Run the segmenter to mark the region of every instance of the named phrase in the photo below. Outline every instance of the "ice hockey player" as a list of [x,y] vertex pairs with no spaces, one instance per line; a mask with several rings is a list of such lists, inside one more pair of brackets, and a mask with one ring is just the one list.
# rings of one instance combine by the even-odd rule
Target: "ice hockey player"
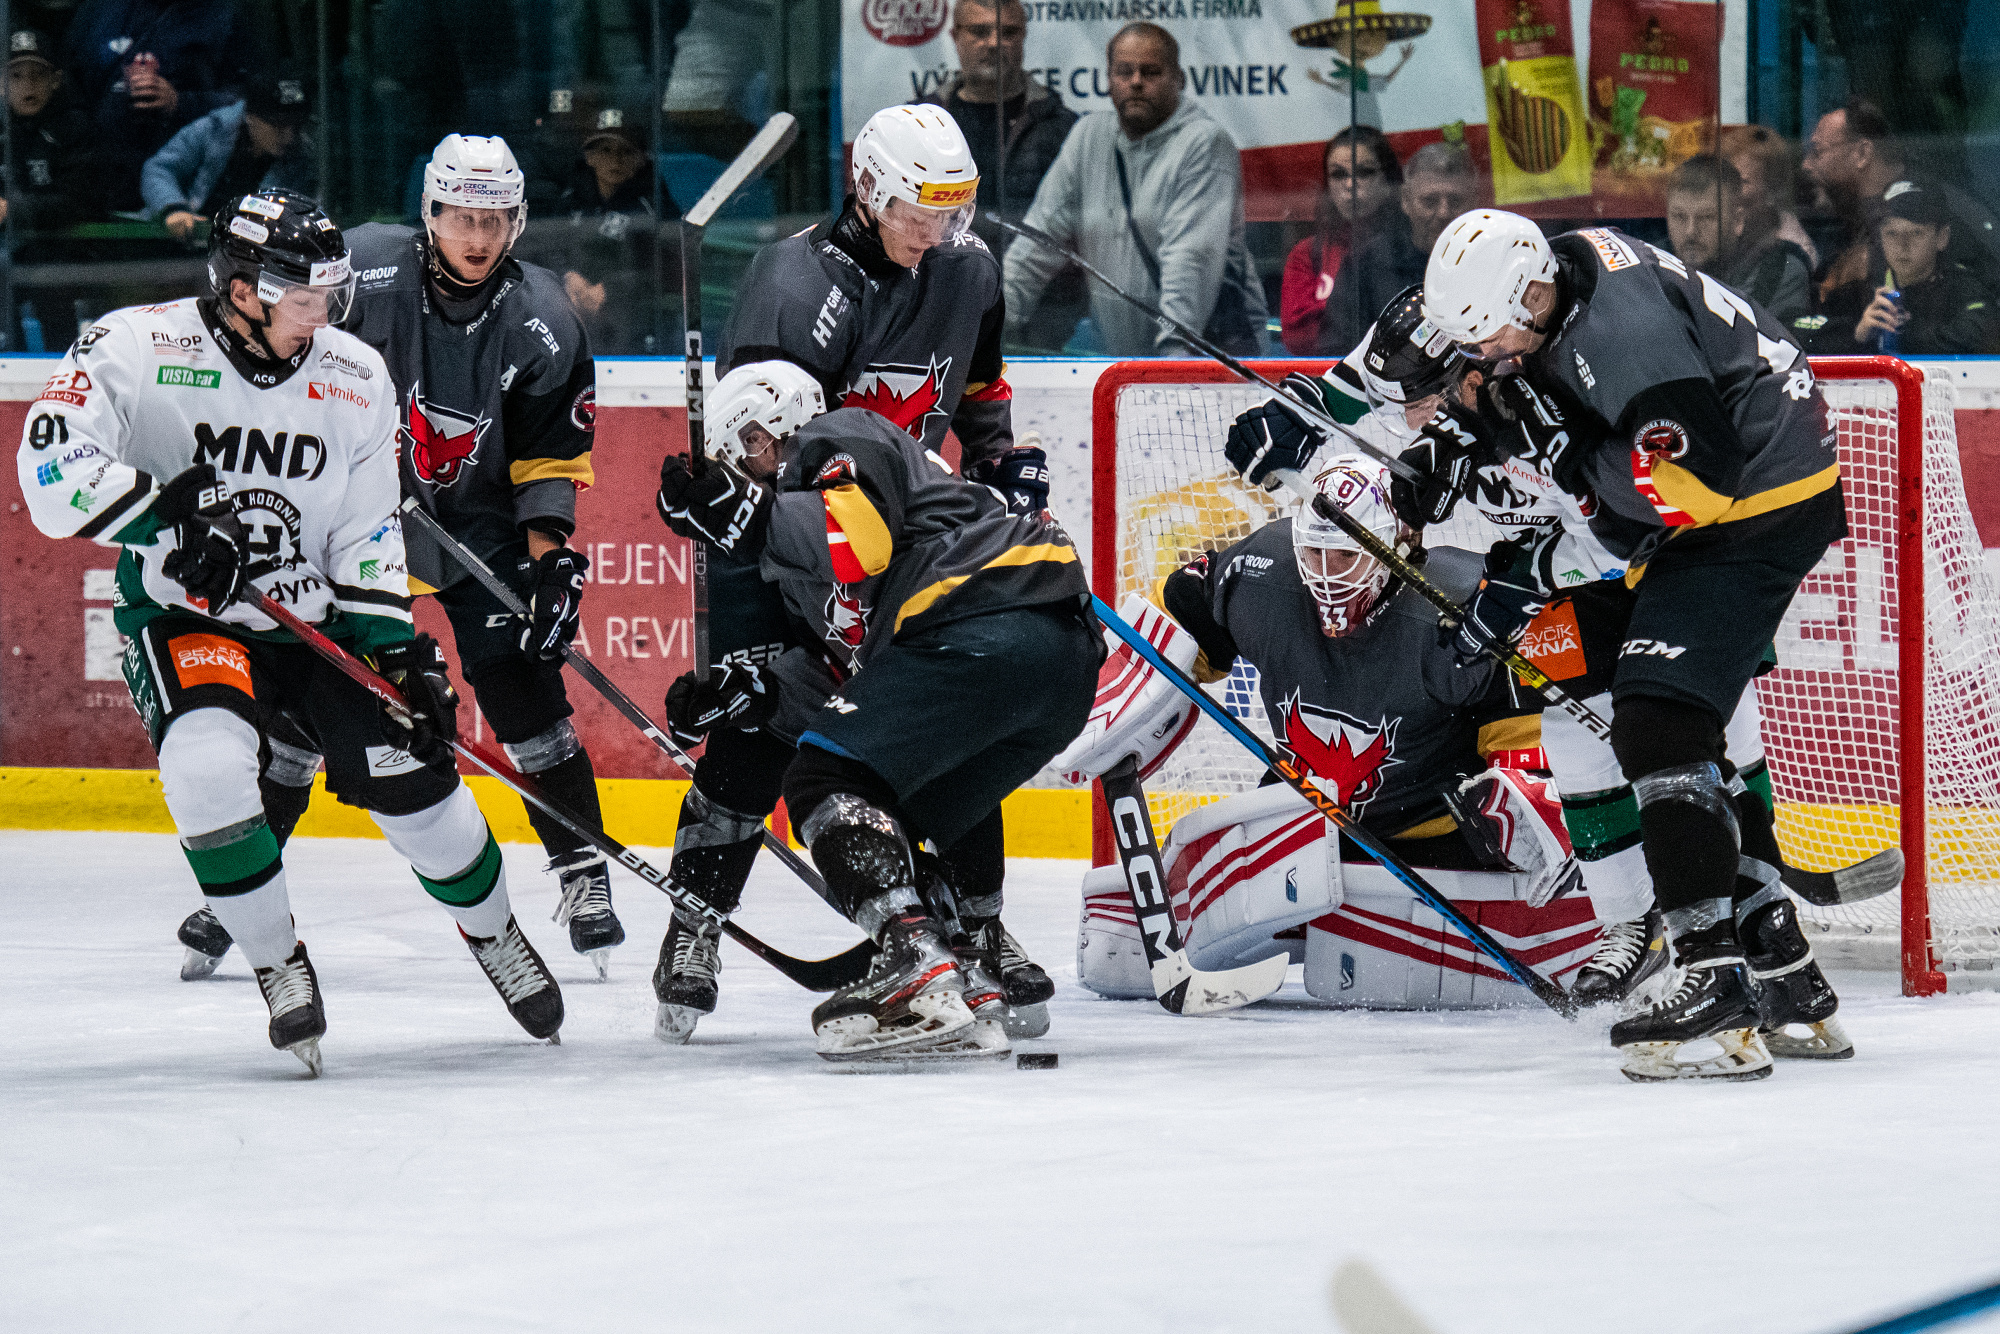
[[[112,312],[82,334],[30,408],[17,463],[21,488],[42,531],[119,548],[116,624],[130,639],[123,665],[133,700],[159,756],[164,796],[207,906],[246,955],[270,1010],[270,1040],[318,1073],[325,1016],[315,972],[292,920],[281,853],[259,789],[269,738],[284,714],[301,722],[326,760],[329,787],[339,799],[366,808],[430,894],[444,905],[514,1018],[534,1037],[554,1038],[563,1018],[560,990],[512,918],[499,849],[455,766],[456,702],[436,643],[413,633],[397,505],[395,409],[380,356],[336,327],[354,293],[350,256],[339,231],[311,200],[278,190],[230,199],[214,217],[208,268],[211,296]],[[406,694],[417,722],[397,723],[364,691],[241,600],[253,586],[363,657]]]
[[[526,223],[525,178],[504,140],[451,134],[440,141],[424,171],[421,228],[369,223],[350,233],[359,285],[348,330],[384,355],[400,405],[403,489],[506,580],[532,609],[532,624],[524,626],[418,528],[407,534],[413,590],[434,593],[451,620],[462,670],[482,712],[512,761],[555,803],[593,824],[602,824],[591,760],[572,724],[560,657],[577,632],[588,557],[568,544],[576,525],[576,492],[593,481],[594,362],[559,276],[510,254]],[[527,812],[562,886],[557,921],[566,922],[573,950],[591,957],[600,972],[625,933],[613,909],[606,858],[531,806]],[[325,363],[326,384],[355,389],[336,362]]]
[[[763,249],[741,289],[717,356],[723,378],[705,407],[711,431],[725,418],[752,410],[778,438],[804,422],[801,380],[813,380],[827,405],[868,407],[910,433],[928,451],[942,451],[948,426],[960,442],[962,475],[995,488],[1019,513],[1039,515],[1049,495],[1046,456],[1037,444],[1015,445],[1000,343],[1004,314],[998,263],[970,227],[979,173],[956,122],[933,106],[895,106],[873,115],[853,144],[852,194],[834,219]],[[761,824],[775,806],[793,746],[765,730],[731,725],[712,732],[680,814],[673,873],[714,905],[733,912],[755,859]],[[709,566],[710,644],[716,675],[698,692],[691,674],[676,684],[667,714],[685,740],[700,736],[728,698],[740,698],[746,666],[770,663],[792,641],[780,594],[749,562],[712,551]],[[683,1043],[716,1002],[719,934],[674,917],[654,976],[661,1039]],[[1046,1003],[1054,986],[1001,924],[998,881],[977,907],[1002,962],[1009,1004],[1018,1010]],[[786,361],[805,373],[768,384],[737,374],[747,365]],[[969,833],[975,845],[1002,839],[997,810],[990,823]],[[1005,864],[968,847],[964,854],[977,864]]]
[[[734,718],[738,723],[816,693],[824,705],[805,715],[782,787],[788,810],[840,909],[882,947],[866,979],[838,991],[813,1011],[821,1054],[831,1060],[1005,1054],[1008,1037],[986,1014],[1005,1005],[984,907],[1001,883],[1003,851],[999,838],[971,842],[977,830],[996,827],[1000,802],[1076,735],[1089,708],[1101,652],[1085,618],[1086,582],[1073,545],[1048,512],[1016,513],[990,489],[961,481],[915,438],[873,410],[845,408],[810,419],[781,439],[751,412],[717,419],[716,460],[700,478],[663,471],[661,513],[739,560],[757,555],[812,647],[792,649],[774,668],[783,688]],[[778,401],[813,401],[783,362],[738,368],[772,384]],[[952,854],[949,878],[921,871],[914,851],[927,840]],[[960,952],[948,941],[955,902]]]
[[[1521,429],[1500,435],[1501,443],[1566,492],[1595,499],[1590,530],[1628,565],[1632,596],[1612,681],[1612,750],[1637,796],[1644,859],[1683,974],[1669,996],[1611,1030],[1633,1080],[1765,1077],[1772,1065],[1759,1029],[1825,1020],[1836,1005],[1779,879],[1780,857],[1770,810],[1749,790],[1724,752],[1724,727],[1762,660],[1801,581],[1847,529],[1832,423],[1805,356],[1773,318],[1721,283],[1612,228],[1590,228],[1546,240],[1533,222],[1498,210],[1475,210],[1450,223],[1432,251],[1425,279],[1425,313],[1470,355],[1502,372],[1490,391]],[[1548,599],[1549,588],[1490,565],[1466,621],[1512,642]],[[1681,1045],[1707,1037],[1722,1049],[1714,1059],[1681,1061]]]

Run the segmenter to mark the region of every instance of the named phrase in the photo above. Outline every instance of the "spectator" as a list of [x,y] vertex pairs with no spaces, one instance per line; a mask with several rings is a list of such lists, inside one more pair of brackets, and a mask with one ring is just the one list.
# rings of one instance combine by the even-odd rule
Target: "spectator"
[[311,142],[300,134],[311,113],[303,82],[289,78],[260,78],[250,83],[244,100],[219,108],[186,126],[143,166],[141,184],[147,212],[181,241],[189,240],[197,224],[225,200],[267,188],[314,192],[314,165]]
[[[63,93],[64,75],[54,62],[53,49],[46,35],[30,29],[18,29],[10,35],[6,89],[16,164],[12,196],[0,201],[0,224],[12,218],[18,234],[46,233],[88,219],[99,187],[93,153],[95,134],[89,118]],[[28,259],[24,253],[16,253],[16,260]]]
[[653,332],[647,298],[661,223],[680,216],[672,197],[661,194],[664,217],[654,211],[654,169],[640,133],[629,124],[621,108],[599,110],[595,129],[587,136],[555,206],[567,222],[558,231],[558,253],[546,258],[546,266],[564,274],[565,287],[590,336],[591,346],[601,352],[625,354],[645,351],[644,338]]
[[1386,217],[1376,236],[1344,266],[1336,280],[1321,325],[1319,353],[1326,356],[1344,356],[1359,344],[1381,310],[1404,288],[1423,281],[1429,253],[1446,226],[1476,203],[1478,183],[1469,155],[1462,145],[1439,142],[1424,146],[1405,164],[1399,212]]
[[1729,126],[1721,136],[1721,154],[1737,171],[1742,181],[1745,228],[1743,245],[1755,249],[1774,236],[1793,243],[1806,256],[1809,268],[1816,269],[1820,261],[1818,250],[1800,221],[1796,211],[1797,177],[1792,146],[1781,136],[1764,125]]
[[[1245,246],[1245,219],[1238,147],[1199,105],[1181,99],[1185,76],[1173,35],[1143,20],[1122,27],[1106,47],[1113,111],[1092,112],[1077,123],[1036,194],[1026,221],[1077,252],[1118,284],[1238,355],[1258,354],[1267,317],[1261,288]],[[1104,351],[1125,356],[1184,352],[1175,335],[1129,305],[1094,287],[1089,294],[1093,322]],[[1017,336],[1066,261],[1056,253],[1026,242],[1010,248],[1004,260],[1009,337]]]
[[1403,179],[1402,168],[1386,138],[1374,127],[1360,126],[1343,129],[1328,142],[1323,157],[1323,189],[1316,204],[1315,233],[1296,244],[1286,261],[1281,292],[1281,320],[1285,347],[1296,355],[1311,355],[1317,350],[1322,316],[1345,256],[1365,244],[1379,215],[1393,204]]
[[1811,314],[1811,266],[1798,246],[1773,234],[1758,248],[1743,245],[1746,223],[1741,177],[1728,161],[1706,154],[1687,159],[1675,170],[1668,182],[1666,219],[1672,251],[1691,268],[1708,272],[1767,310],[1788,328],[1798,319]]
[[1906,357],[2000,352],[2000,312],[1990,291],[1969,269],[1948,259],[1953,208],[1943,188],[1931,182],[1905,179],[1888,186],[1876,238],[1888,261],[1879,285],[1867,280],[1842,286],[1828,300],[1822,335],[1812,350],[1823,353],[1878,351],[1885,333],[1896,332],[1895,353]]
[[68,29],[64,65],[71,73],[80,103],[95,120],[101,140],[109,208],[120,211],[141,208],[140,175],[144,163],[182,127],[238,99],[252,72],[266,65],[254,26],[232,0],[190,3],[185,0],[84,0]]

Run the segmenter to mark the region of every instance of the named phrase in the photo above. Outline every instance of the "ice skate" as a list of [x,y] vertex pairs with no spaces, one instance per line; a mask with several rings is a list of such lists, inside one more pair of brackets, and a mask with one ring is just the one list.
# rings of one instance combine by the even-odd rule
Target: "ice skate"
[[318,1044],[326,1029],[324,1010],[315,972],[302,941],[284,962],[274,967],[253,970],[270,1011],[269,1036],[273,1047],[294,1054],[315,1078],[322,1072],[322,1060]]
[[718,997],[720,929],[708,924],[690,928],[676,913],[662,944],[659,960],[652,979],[658,1005],[654,1035],[662,1041],[678,1045],[689,1042],[701,1017],[714,1011]]
[[953,946],[965,984],[964,1002],[975,1018],[967,1040],[977,1042],[984,1054],[1005,1055],[1010,1049],[1012,1011],[1007,1002],[992,952],[976,947],[971,937],[958,937]]
[[234,941],[208,906],[204,905],[188,916],[179,927],[177,936],[185,951],[180,973],[181,981],[202,980],[212,975]]
[[[1718,956],[1691,961],[1669,995],[1635,1015],[1621,1020],[1611,1028],[1611,1042],[1626,1054],[1622,1072],[1634,1082],[1661,1082],[1682,1079],[1752,1080],[1769,1076],[1772,1059],[1758,1032],[1762,1022],[1753,985],[1742,957]],[[1722,1049],[1716,1057],[1682,1062],[1677,1054],[1682,1045],[1710,1038]]]
[[[1796,905],[1786,896],[1747,914],[1740,928],[1750,972],[1758,985],[1763,1009],[1762,1037],[1773,1058],[1845,1060],[1854,1056],[1854,1045],[1835,1016],[1839,999],[1815,961],[1810,944],[1798,926]],[[1794,1024],[1808,1030],[1801,1036],[1789,1031]]]
[[558,872],[562,893],[552,921],[568,927],[572,948],[590,960],[600,981],[607,979],[609,951],[624,942],[625,932],[612,907],[609,871],[606,857],[587,848],[552,860],[549,868]]
[[[918,913],[906,913],[887,922],[881,930],[880,949],[867,975],[815,1007],[812,1018],[821,1057],[837,1062],[929,1056],[949,1038],[970,1038],[975,1019],[964,998],[965,980],[952,951],[931,919]],[[956,1054],[938,1049],[937,1056]]]
[[1587,1006],[1624,1001],[1669,965],[1672,956],[1666,940],[1663,920],[1657,908],[1649,909],[1641,919],[1605,925],[1596,953],[1578,971],[1571,987],[1571,996],[1581,1005]]
[[459,930],[474,956],[518,1023],[533,1037],[555,1042],[564,1017],[563,1001],[555,979],[510,914],[504,931],[497,937],[474,938]]
[[1053,982],[1042,968],[1028,957],[1018,941],[997,917],[984,929],[990,946],[996,951],[999,970],[1009,1006],[1018,1011],[1032,1007],[1044,1007],[1055,991]]

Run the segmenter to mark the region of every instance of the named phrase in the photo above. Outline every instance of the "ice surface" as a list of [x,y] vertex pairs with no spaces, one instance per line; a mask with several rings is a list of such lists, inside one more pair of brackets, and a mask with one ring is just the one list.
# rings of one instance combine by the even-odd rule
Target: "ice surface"
[[[813,1056],[809,996],[733,945],[725,946],[722,1006],[685,1049],[654,1040],[649,975],[667,915],[663,897],[621,872],[616,895],[630,935],[601,986],[548,919],[556,895],[534,847],[507,846],[519,917],[567,989],[562,1047],[533,1044],[511,1023],[448,922],[382,842],[299,840],[289,856],[295,908],[327,994],[326,1076],[315,1083],[264,1039],[265,1010],[237,953],[206,983],[179,983],[175,926],[197,897],[171,837],[115,834],[0,834],[0,1324],[5,1330],[898,1331],[1329,1331],[1327,1283],[1340,1258],[1364,1255],[1445,1334],[1835,1330],[2000,1273],[2000,994],[1905,1001],[1884,974],[1839,976],[1857,1060],[1785,1066],[1760,1085],[1637,1087],[1618,1077],[1603,1018],[1568,1025],[1546,1013],[1367,1014],[1271,1006],[1220,1019],[1173,1018],[1149,1003],[1098,1001],[1072,981],[1077,863],[1015,863],[1007,921],[1060,981],[1051,1035],[1022,1049],[1059,1051],[1059,1069],[959,1068],[920,1074],[841,1071]],[[779,871],[760,869],[743,922],[794,952],[821,956],[853,942],[852,931]]]

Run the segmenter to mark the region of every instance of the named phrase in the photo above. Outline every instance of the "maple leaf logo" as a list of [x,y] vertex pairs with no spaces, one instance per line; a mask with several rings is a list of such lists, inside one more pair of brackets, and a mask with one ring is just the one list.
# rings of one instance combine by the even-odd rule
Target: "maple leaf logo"
[[414,474],[421,480],[443,488],[455,483],[468,465],[477,464],[477,451],[491,422],[489,418],[468,416],[423,399],[420,385],[414,385],[406,402],[398,441],[407,452]]
[[918,440],[924,439],[932,416],[944,417],[941,406],[945,384],[951,367],[951,357],[941,362],[934,356],[927,366],[889,363],[876,363],[869,366],[856,378],[843,397],[842,406],[866,408],[887,419]]
[[1301,704],[1297,692],[1283,705],[1284,743],[1295,764],[1318,788],[1355,814],[1379,792],[1384,769],[1401,762],[1394,757],[1395,738],[1400,719],[1368,724],[1343,713]]

